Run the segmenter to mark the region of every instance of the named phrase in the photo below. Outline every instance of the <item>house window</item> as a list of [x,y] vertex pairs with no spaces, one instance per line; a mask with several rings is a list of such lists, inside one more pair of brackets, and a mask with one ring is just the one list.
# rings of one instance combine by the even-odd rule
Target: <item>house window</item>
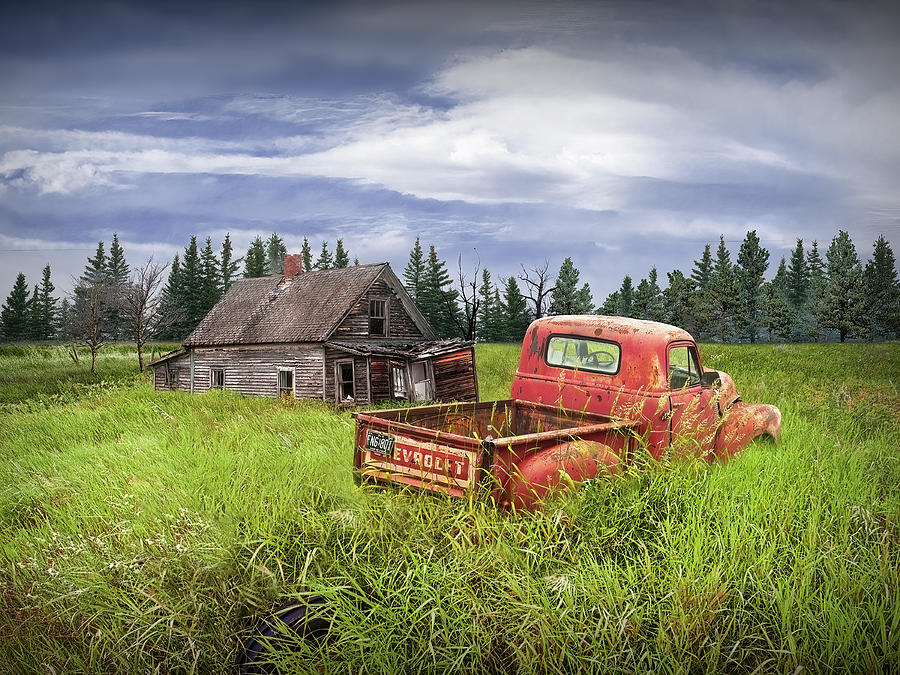
[[177,384],[177,379],[178,371],[176,367],[171,367],[167,365],[165,371],[165,385],[170,387]]
[[420,401],[428,401],[434,399],[434,393],[432,381],[430,364],[425,361],[412,363],[411,369],[413,388],[415,395],[415,400]]
[[224,373],[224,369],[210,369],[210,389],[224,389],[224,382],[225,378]]
[[381,300],[371,299],[369,302],[369,336],[381,336],[383,337],[387,335],[387,321],[386,314],[387,300]]
[[278,373],[278,393],[280,398],[294,398],[294,369],[279,368]]
[[355,400],[354,379],[354,364],[352,360],[337,361],[335,365],[336,375],[336,393],[338,402],[351,402]]
[[407,387],[407,380],[405,367],[396,365],[392,365],[391,367],[393,390],[393,398],[402,399],[408,398]]

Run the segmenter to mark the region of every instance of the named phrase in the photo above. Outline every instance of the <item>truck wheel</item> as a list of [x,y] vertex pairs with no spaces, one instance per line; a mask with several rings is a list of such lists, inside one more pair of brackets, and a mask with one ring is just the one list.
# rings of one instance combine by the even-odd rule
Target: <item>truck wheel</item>
[[244,640],[238,652],[236,664],[240,675],[275,672],[271,660],[272,655],[279,649],[297,650],[287,639],[291,634],[317,642],[323,642],[327,637],[331,622],[320,614],[326,605],[326,600],[320,596],[313,596],[308,599],[295,599],[279,607],[268,616],[261,619],[249,636]]

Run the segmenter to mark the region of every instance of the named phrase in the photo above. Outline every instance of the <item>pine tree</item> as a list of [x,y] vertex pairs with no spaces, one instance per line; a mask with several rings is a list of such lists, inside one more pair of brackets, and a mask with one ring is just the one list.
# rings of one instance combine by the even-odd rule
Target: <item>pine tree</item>
[[257,236],[251,243],[244,259],[245,264],[244,275],[245,278],[261,277],[266,275],[266,250],[265,245],[261,237]]
[[787,303],[791,315],[790,322],[792,326],[792,338],[796,341],[808,340],[814,332],[814,315],[810,285],[811,281],[810,268],[804,251],[803,240],[798,237],[796,245],[791,254],[790,263],[785,272],[785,287],[782,294],[782,299]]
[[266,244],[265,273],[267,275],[283,274],[284,266],[284,257],[286,253],[286,247],[281,237],[276,233],[272,233]]
[[866,329],[866,291],[864,283],[862,267],[854,245],[847,232],[840,229],[826,253],[827,267],[827,281],[818,308],[820,323],[827,328],[838,331],[841,342],[845,342],[846,338],[864,334]]
[[695,260],[690,279],[693,285],[693,291],[691,299],[691,313],[693,317],[697,339],[709,337],[712,321],[712,302],[710,289],[713,273],[713,263],[710,244],[706,244],[700,260]]
[[569,256],[563,262],[558,273],[555,287],[551,293],[551,301],[549,313],[557,315],[566,314],[585,314],[592,312],[593,306],[591,294],[588,284],[584,284],[579,290],[578,283],[580,274]]
[[4,341],[20,341],[26,339],[29,331],[28,294],[28,286],[24,273],[19,273],[12,289],[0,311],[0,335]]
[[642,278],[639,282],[635,290],[634,294],[632,314],[633,318],[640,319],[649,319],[649,305],[651,296],[650,286],[646,278]]
[[479,288],[479,303],[477,336],[479,340],[487,342],[495,341],[497,332],[496,325],[496,308],[494,304],[494,289],[489,269],[485,268],[482,271],[482,282]]
[[791,257],[790,264],[787,270],[787,298],[795,308],[801,308],[805,303],[809,292],[810,274],[810,270],[804,252],[802,239],[798,238],[796,245],[792,252]]
[[354,259],[353,264],[354,266],[358,266],[360,265],[359,258],[355,256]]
[[315,268],[319,270],[325,270],[333,268],[334,264],[334,261],[332,256],[328,249],[327,241],[322,241],[322,248],[319,256],[315,264]]
[[696,330],[692,313],[692,295],[694,291],[694,282],[679,270],[667,273],[668,287],[662,292],[664,309],[663,320],[668,323],[685,328],[692,332]]
[[786,300],[785,295],[773,279],[772,283],[765,284],[763,288],[763,322],[769,333],[770,339],[777,338],[782,342],[789,340],[792,334],[793,313]]
[[168,279],[163,289],[160,307],[161,314],[166,317],[157,337],[164,339],[181,339],[187,335],[186,326],[186,305],[182,283],[180,257],[176,253],[170,266]]
[[777,339],[783,342],[792,339],[796,329],[796,324],[799,320],[799,315],[792,309],[788,300],[789,284],[789,274],[785,259],[782,257],[773,280],[764,286],[765,295],[764,310],[764,323],[769,333],[770,340]]
[[303,267],[303,272],[310,272],[313,268],[311,249],[308,239],[304,237],[301,251]]
[[724,236],[720,236],[720,240],[710,280],[709,294],[711,314],[712,333],[716,335],[722,343],[726,342],[733,334],[734,317],[737,301],[734,269],[730,259],[730,254],[724,242]]
[[620,292],[617,290],[607,296],[604,302],[596,310],[597,314],[611,316],[617,316],[620,308]]
[[219,270],[219,262],[213,251],[211,239],[207,238],[203,249],[200,255],[200,261],[201,279],[200,286],[199,311],[204,317],[220,299]]
[[71,327],[72,311],[71,304],[67,298],[63,298],[60,305],[55,325],[56,337],[62,340],[70,340],[72,336],[72,325]]
[[105,297],[105,306],[103,324],[106,332],[112,340],[122,340],[126,338],[128,330],[127,322],[122,314],[120,300],[124,295],[129,282],[129,269],[123,249],[119,242],[117,234],[114,232],[106,264],[106,275],[108,287],[108,291]]
[[662,292],[658,284],[658,275],[657,270],[654,266],[650,271],[648,279],[642,279],[634,293],[632,314],[635,318],[659,321],[664,321],[664,310]]
[[185,334],[190,333],[197,325],[206,313],[202,310],[204,306],[203,287],[203,270],[197,243],[196,236],[192,235],[189,244],[184,251],[181,268],[181,291],[185,312]]
[[452,284],[450,276],[446,269],[446,263],[438,258],[435,247],[431,245],[429,251],[429,255],[417,303],[430,324],[441,337],[457,337],[461,335],[460,324],[460,311],[457,303],[458,292],[452,288]]
[[343,240],[338,238],[336,244],[334,263],[334,268],[345,268],[349,266],[349,257],[343,245]]
[[37,340],[40,332],[40,325],[39,292],[38,285],[34,285],[32,294],[27,301],[26,320],[27,327],[26,334],[26,339],[32,341]]
[[94,258],[89,257],[84,273],[80,276],[80,281],[89,286],[99,283],[104,283],[108,281],[108,267],[104,241],[99,241]]
[[735,308],[736,323],[744,330],[751,343],[755,343],[758,329],[762,327],[763,295],[764,274],[768,267],[769,251],[761,246],[755,230],[750,230],[746,235],[741,245],[734,270],[738,302]]
[[826,282],[824,263],[818,251],[817,241],[813,240],[811,249],[807,254],[807,265],[809,272],[809,288],[807,306],[811,315],[810,337],[815,340],[822,339],[823,327],[819,319],[818,308],[824,293]]
[[511,275],[506,281],[502,305],[502,330],[501,342],[521,342],[524,337],[530,323],[530,316],[525,299],[522,295],[515,277]]
[[[72,314],[73,320],[81,324],[85,323],[84,318],[88,315],[91,303],[96,302],[103,317],[107,315],[105,303],[108,295],[105,290],[109,283],[108,262],[104,242],[100,240],[93,258],[89,257],[84,271],[73,289],[73,307]],[[73,338],[75,332],[73,327]]]
[[40,340],[48,340],[53,338],[57,331],[57,311],[56,304],[59,299],[52,296],[55,287],[51,280],[51,270],[48,263],[43,269],[41,282],[37,300],[36,311],[37,309],[35,339]]
[[419,237],[417,237],[413,248],[411,249],[409,259],[403,274],[406,288],[411,297],[417,302],[422,291],[425,269],[424,256]]
[[220,294],[224,294],[230,288],[237,276],[237,273],[241,259],[233,259],[233,251],[230,239],[230,233],[226,233],[222,246],[220,258],[219,286]]
[[895,258],[892,250],[884,235],[880,235],[874,244],[872,260],[865,267],[865,285],[869,303],[868,318],[871,337],[889,338],[900,336],[900,283],[898,283]]
[[634,291],[631,277],[626,275],[618,292],[619,306],[617,315],[624,317],[633,317],[633,301]]

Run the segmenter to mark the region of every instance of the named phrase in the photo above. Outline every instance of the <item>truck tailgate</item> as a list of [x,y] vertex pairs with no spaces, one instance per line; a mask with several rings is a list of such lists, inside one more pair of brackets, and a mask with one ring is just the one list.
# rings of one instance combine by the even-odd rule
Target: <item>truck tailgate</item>
[[359,413],[357,417],[355,466],[362,476],[378,480],[425,488],[460,496],[477,482],[480,470],[485,464],[482,445],[475,439],[413,426]]

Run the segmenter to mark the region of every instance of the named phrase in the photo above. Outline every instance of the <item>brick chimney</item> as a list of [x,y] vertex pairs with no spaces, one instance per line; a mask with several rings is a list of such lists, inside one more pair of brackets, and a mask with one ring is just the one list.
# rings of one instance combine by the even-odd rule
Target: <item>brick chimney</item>
[[302,254],[286,254],[284,257],[284,274],[285,278],[290,279],[299,274],[303,273]]

